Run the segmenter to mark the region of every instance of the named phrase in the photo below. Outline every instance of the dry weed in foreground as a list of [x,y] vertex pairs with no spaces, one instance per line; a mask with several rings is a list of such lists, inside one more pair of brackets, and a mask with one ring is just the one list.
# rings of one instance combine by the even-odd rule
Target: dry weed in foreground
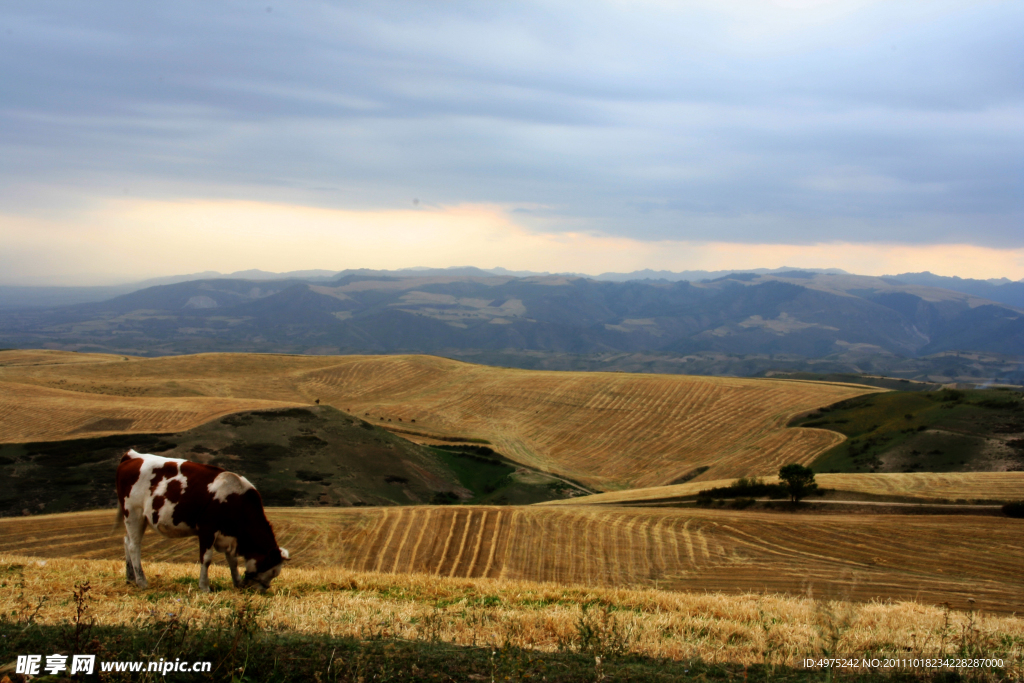
[[75,584],[90,581],[90,614],[97,624],[130,626],[171,618],[206,627],[225,622],[248,599],[257,605],[262,629],[366,638],[396,638],[468,645],[510,646],[547,651],[588,651],[598,656],[629,652],[648,656],[723,662],[780,664],[799,656],[844,653],[894,653],[913,655],[998,653],[1018,675],[1024,673],[1024,617],[953,611],[911,602],[858,604],[776,596],[685,593],[651,590],[602,589],[491,579],[458,579],[416,575],[361,573],[334,568],[289,569],[266,596],[231,590],[225,568],[214,568],[214,584],[225,589],[209,594],[198,593],[194,564],[149,563],[150,589],[143,592],[125,583],[123,562],[30,558],[0,554],[0,612],[12,619],[47,624],[75,621]]

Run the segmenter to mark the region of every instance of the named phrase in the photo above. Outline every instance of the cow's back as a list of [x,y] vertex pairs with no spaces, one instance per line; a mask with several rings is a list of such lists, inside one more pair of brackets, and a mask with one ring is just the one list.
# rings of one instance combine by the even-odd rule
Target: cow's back
[[122,459],[119,465],[116,480],[118,496],[122,514],[127,517],[144,516],[147,523],[165,535],[176,536],[194,533],[208,508],[212,497],[208,487],[223,470],[216,467],[173,458],[141,453],[130,450]]

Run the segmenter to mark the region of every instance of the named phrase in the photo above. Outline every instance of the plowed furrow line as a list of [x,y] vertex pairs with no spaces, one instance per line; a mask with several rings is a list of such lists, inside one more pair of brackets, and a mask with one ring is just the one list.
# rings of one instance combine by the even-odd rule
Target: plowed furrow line
[[587,580],[606,581],[609,565],[605,557],[605,547],[602,542],[602,526],[596,514],[590,514],[581,517],[585,527],[580,533],[585,537],[586,541],[583,545],[587,556],[587,562],[585,566]]
[[424,544],[428,531],[432,531],[436,526],[437,517],[439,513],[437,510],[426,510],[416,516],[416,521],[419,528],[414,546],[411,551],[407,564],[400,564],[395,571],[427,571],[429,552],[430,543]]
[[[707,539],[708,534],[704,527],[697,532],[697,538],[700,548],[701,556],[706,566],[712,560]],[[717,529],[718,525],[714,523],[710,527]]]
[[651,530],[651,540],[652,552],[649,559],[653,572],[658,576],[664,575],[667,569],[667,565],[665,551],[667,543],[665,536],[665,527],[668,519],[667,516],[660,516],[654,525]]
[[481,513],[480,527],[476,535],[476,542],[474,546],[472,555],[465,573],[466,577],[477,577],[481,575],[481,570],[480,563],[488,549],[488,544],[492,542],[493,538],[496,514],[490,510],[486,510]]
[[392,515],[394,519],[388,531],[382,547],[377,554],[377,558],[373,566],[373,571],[382,571],[382,567],[387,567],[393,564],[395,555],[399,549],[394,542],[397,533],[401,532],[404,535],[408,530],[409,524],[407,518],[407,508],[399,508],[397,512]]
[[622,527],[623,543],[617,544],[616,549],[623,556],[620,565],[623,569],[622,577],[637,577],[637,561],[641,543],[639,528],[643,526],[644,520],[640,515],[631,515],[629,521]]
[[449,575],[463,577],[468,577],[476,560],[482,540],[483,524],[486,512],[477,510],[471,510],[467,512],[468,519],[462,543],[457,557]]
[[553,548],[552,554],[556,561],[555,581],[563,583],[570,583],[579,582],[584,560],[582,556],[581,540],[580,535],[586,533],[587,522],[577,514],[563,520],[553,519],[553,523],[559,528],[561,537],[559,544]]
[[699,528],[695,528],[692,534],[690,529],[693,519],[687,519],[684,523],[682,529],[682,533],[684,544],[686,548],[688,560],[691,567],[695,569],[699,568],[700,566],[697,560],[697,553],[693,537],[695,534],[699,534]]
[[602,538],[602,559],[607,562],[609,578],[614,582],[619,581],[624,574],[625,569],[622,565],[620,552],[618,548],[621,532],[620,525],[612,514],[601,515],[598,522],[605,533]]
[[668,555],[664,569],[668,572],[670,567],[682,567],[685,562],[679,542],[680,537],[682,533],[680,526],[686,522],[678,519],[665,518],[669,520],[666,530],[666,534],[671,547],[671,551]]
[[576,515],[570,528],[570,536],[571,548],[566,555],[570,558],[575,558],[571,574],[568,578],[573,583],[587,583],[593,574],[593,546],[592,541],[593,525],[590,516]]
[[684,424],[686,419],[698,409],[703,408],[705,400],[714,391],[721,389],[710,382],[702,383],[691,383],[677,387],[674,392],[674,400],[667,416],[673,423]]
[[507,522],[507,514],[499,510],[495,515],[493,526],[493,533],[490,539],[486,562],[480,576],[485,577],[495,577],[499,575],[505,560],[507,553],[503,552],[499,552],[499,547],[504,539],[506,545],[509,532],[509,525]]
[[635,534],[637,545],[634,555],[635,563],[635,577],[642,578],[650,577],[654,566],[653,557],[655,550],[653,546],[652,529],[657,519],[647,516],[637,528]]
[[357,568],[362,571],[367,571],[371,570],[384,545],[384,540],[394,524],[394,515],[385,509],[378,511],[379,516],[373,528],[367,535],[363,550],[358,560]]
[[465,522],[464,515],[460,515],[458,511],[446,511],[450,520],[448,531],[433,573],[437,575],[446,575],[451,568],[452,560],[451,555],[459,546],[460,541],[462,541],[465,529]]
[[403,530],[402,535],[393,552],[390,564],[386,565],[384,571],[395,573],[403,571],[408,571],[402,568],[411,566],[409,559],[409,545],[408,540],[414,528],[423,526],[422,515],[413,512],[408,515],[408,519],[403,522]]
[[[520,555],[524,557],[523,566],[528,567],[528,571],[537,576],[545,576],[550,557],[546,553],[539,553],[529,545],[524,545],[519,551]],[[536,514],[524,514],[523,521],[529,530],[526,535],[526,539],[537,539],[544,538],[546,518]]]
[[764,554],[773,555],[780,558],[784,558],[794,564],[800,561],[822,562],[826,564],[856,567],[864,567],[863,563],[849,560],[844,558],[807,552],[789,547],[769,546],[760,539],[752,534],[738,530],[734,528],[730,528],[734,535],[732,539],[734,543],[743,544]]

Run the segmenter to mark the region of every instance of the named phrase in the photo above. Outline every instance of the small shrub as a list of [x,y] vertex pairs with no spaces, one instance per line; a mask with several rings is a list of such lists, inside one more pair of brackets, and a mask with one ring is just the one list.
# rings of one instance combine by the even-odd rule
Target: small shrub
[[766,496],[771,498],[786,497],[786,488],[780,484],[766,484],[760,478],[754,477],[750,478],[742,477],[727,487],[719,487],[703,490],[698,493],[698,498],[721,498],[732,499],[744,497],[750,498]]
[[560,651],[583,653],[603,658],[622,656],[629,653],[633,636],[633,628],[625,625],[614,613],[610,605],[606,605],[598,609],[592,609],[592,605],[584,604],[575,623],[575,633],[567,639],[560,639],[558,646]]
[[459,498],[454,492],[446,491],[436,492],[431,499],[431,505],[451,505],[459,502]]

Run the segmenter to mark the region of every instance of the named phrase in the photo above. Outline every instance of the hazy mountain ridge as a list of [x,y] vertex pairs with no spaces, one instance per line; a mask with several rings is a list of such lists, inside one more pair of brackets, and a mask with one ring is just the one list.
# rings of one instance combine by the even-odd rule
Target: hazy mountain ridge
[[[466,353],[629,354],[760,356],[813,359],[873,355],[908,358],[960,349],[1020,357],[1024,348],[1024,312],[970,294],[883,278],[793,270],[775,274],[737,273],[699,282],[656,280],[616,282],[561,275],[518,277],[460,270],[406,272],[352,271],[334,279],[206,279],[151,287],[100,302],[58,308],[0,313],[0,344],[7,346],[48,346],[152,355],[213,351],[251,351],[305,353],[428,353],[465,357]],[[757,370],[726,370],[745,375]]]
[[[725,278],[738,274],[777,275],[803,273],[848,275],[842,269],[799,269],[787,267],[768,269],[706,271],[702,270],[674,271],[644,269],[627,273],[607,272],[594,276],[577,273],[557,273],[509,270],[499,267],[488,269],[467,266],[446,268],[410,268],[398,270],[351,269],[340,271],[308,270],[277,273],[255,269],[225,274],[214,271],[154,278],[132,283],[100,286],[46,286],[0,285],[0,310],[41,308],[99,302],[153,286],[212,279],[275,280],[299,279],[308,282],[328,282],[348,276],[401,277],[418,276],[501,276],[520,277],[567,276],[614,282],[644,281],[695,282]],[[914,284],[947,289],[977,296],[1024,309],[1024,280],[1015,282],[1005,278],[981,280],[939,276],[926,271],[921,273],[908,273],[881,278],[894,284]]]

